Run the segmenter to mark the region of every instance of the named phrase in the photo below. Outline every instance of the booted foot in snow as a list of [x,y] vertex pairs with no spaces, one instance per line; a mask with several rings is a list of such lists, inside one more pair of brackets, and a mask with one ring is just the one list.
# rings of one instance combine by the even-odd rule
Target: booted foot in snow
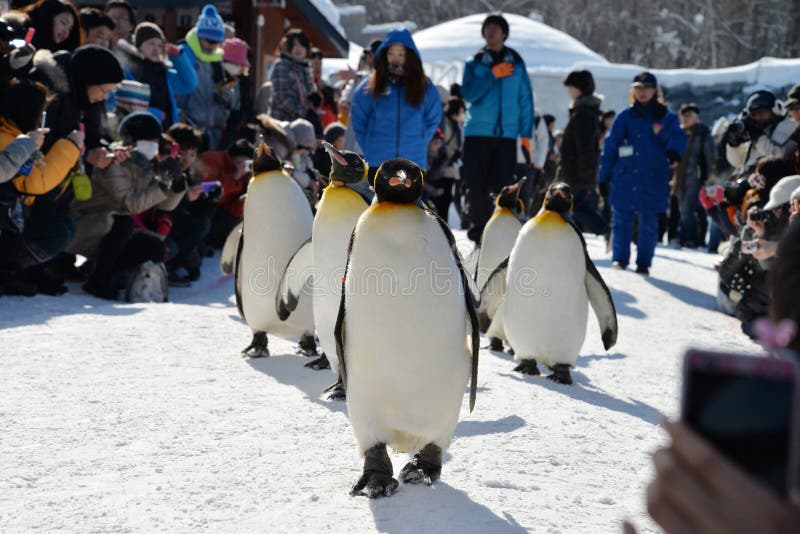
[[495,337],[491,337],[490,340],[489,350],[501,352],[503,352],[503,341],[499,338]]
[[335,400],[346,400],[346,394],[341,377],[339,377],[338,381],[330,386],[323,391],[328,394],[327,399],[332,401]]
[[400,478],[403,483],[412,484],[417,484],[421,482],[431,485],[440,478],[442,463],[442,449],[433,443],[429,443],[420,452],[415,455],[413,459],[404,466],[400,473]]
[[560,384],[570,385],[573,383],[572,378],[570,372],[570,366],[566,364],[558,364],[552,367],[553,373],[546,378]]
[[307,334],[300,337],[298,344],[298,354],[302,354],[308,357],[318,356],[316,340],[313,334]]
[[536,359],[526,359],[521,361],[521,363],[513,370],[523,374],[535,376],[540,375],[540,371],[538,370],[537,363]]
[[391,496],[397,488],[399,484],[397,480],[392,477],[392,466],[391,461],[387,453],[385,444],[381,443],[371,448],[366,451],[363,471],[362,475],[350,491],[350,496],[364,495],[370,498],[375,498],[383,496]]
[[304,365],[304,367],[309,368],[316,370],[330,369],[330,364],[324,352],[320,357]]
[[242,355],[251,358],[258,358],[269,357],[270,355],[268,348],[267,332],[255,332],[249,346],[242,351]]

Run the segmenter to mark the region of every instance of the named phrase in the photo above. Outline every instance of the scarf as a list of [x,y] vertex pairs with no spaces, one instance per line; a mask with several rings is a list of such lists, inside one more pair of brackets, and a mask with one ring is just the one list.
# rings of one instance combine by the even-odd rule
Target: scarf
[[222,61],[224,52],[220,46],[214,53],[208,53],[203,50],[201,46],[196,32],[196,28],[192,28],[186,35],[186,42],[198,60],[207,63],[218,63]]

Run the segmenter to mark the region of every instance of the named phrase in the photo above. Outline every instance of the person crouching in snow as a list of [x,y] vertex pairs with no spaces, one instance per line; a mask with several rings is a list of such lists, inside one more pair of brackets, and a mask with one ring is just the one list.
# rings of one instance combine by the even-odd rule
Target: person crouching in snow
[[[135,228],[134,216],[155,207],[168,211],[174,209],[183,197],[185,186],[172,166],[168,172],[156,164],[162,131],[158,119],[146,112],[136,112],[125,117],[119,126],[119,134],[124,143],[134,146],[130,159],[120,164],[113,164],[104,169],[95,168],[92,177],[93,195],[89,200],[72,203],[72,213],[77,225],[77,232],[69,248],[71,252],[84,255],[94,262],[83,289],[94,296],[117,301],[120,289],[128,284],[129,291],[126,300],[165,300],[166,276],[162,262],[165,255],[165,248],[162,237],[140,228]],[[124,275],[135,269],[164,283],[157,283],[150,294],[136,294],[135,287],[124,282]],[[140,278],[135,274],[131,282]]]

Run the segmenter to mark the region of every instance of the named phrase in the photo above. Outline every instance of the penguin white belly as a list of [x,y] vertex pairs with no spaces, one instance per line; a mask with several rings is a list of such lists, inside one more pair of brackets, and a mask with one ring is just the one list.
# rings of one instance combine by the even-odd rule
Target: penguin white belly
[[394,205],[384,202],[369,209],[359,220],[347,275],[344,338],[347,373],[347,401],[349,417],[362,452],[377,443],[386,443],[400,452],[415,451],[432,442],[445,449],[449,446],[457,420],[471,368],[471,356],[467,349],[466,305],[459,271],[446,238],[437,221],[416,206]]
[[[483,289],[488,279],[494,271],[510,254],[522,225],[508,208],[497,208],[482,233],[481,248],[475,275],[476,285],[479,291]],[[498,277],[480,296],[478,312],[486,314],[492,320],[486,332],[489,337],[505,338],[502,315],[502,308],[503,296],[506,290],[504,280]]]
[[351,234],[360,216],[368,206],[359,194],[346,187],[328,188],[324,190],[313,225],[312,243],[314,272],[314,290],[313,307],[314,323],[322,350],[327,355],[332,371],[337,375],[339,366],[334,335],[334,331],[339,309],[343,277],[347,260],[347,251]]
[[254,177],[250,182],[244,208],[243,246],[240,266],[242,307],[246,321],[253,331],[261,331],[284,337],[292,337],[313,332],[312,299],[302,294],[297,308],[287,321],[280,321],[276,311],[276,296],[283,273],[293,254],[311,236],[313,217],[307,199],[292,178],[277,170]]
[[539,217],[526,223],[519,235],[510,258],[503,321],[507,339],[513,348],[517,359],[535,359],[547,365],[564,364],[574,365],[585,338],[588,313],[588,299],[585,284],[585,258],[582,244],[574,229],[555,213],[545,217]]

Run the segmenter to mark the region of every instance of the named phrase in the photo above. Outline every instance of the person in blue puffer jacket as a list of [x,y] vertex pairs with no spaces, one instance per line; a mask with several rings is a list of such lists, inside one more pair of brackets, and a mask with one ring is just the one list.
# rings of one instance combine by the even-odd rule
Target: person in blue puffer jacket
[[673,169],[677,168],[687,144],[687,137],[681,128],[676,114],[669,111],[657,96],[657,80],[649,71],[636,74],[632,86],[632,105],[617,115],[604,143],[598,180],[601,194],[611,204],[613,211],[612,235],[613,245],[613,261],[616,268],[625,269],[629,263],[634,220],[638,214],[637,265],[636,273],[648,275],[654,254],[658,233],[658,214],[668,211],[670,196],[670,181]]
[[364,79],[355,89],[351,106],[351,122],[358,142],[370,167],[370,184],[377,169],[383,161],[395,158],[405,158],[414,162],[424,169],[427,165],[428,144],[437,130],[442,114],[442,103],[438,92],[433,84],[424,74],[420,56],[409,30],[392,30],[375,53],[375,66],[370,76]]
[[495,13],[484,18],[481,31],[487,45],[465,64],[462,83],[462,94],[468,105],[468,117],[465,125],[462,176],[468,189],[470,228],[467,236],[477,244],[493,210],[493,203],[490,196],[513,182],[513,175],[517,160],[517,138],[531,139],[533,133],[534,105],[531,82],[524,62],[518,53],[504,44],[509,35],[509,24],[503,16]]

